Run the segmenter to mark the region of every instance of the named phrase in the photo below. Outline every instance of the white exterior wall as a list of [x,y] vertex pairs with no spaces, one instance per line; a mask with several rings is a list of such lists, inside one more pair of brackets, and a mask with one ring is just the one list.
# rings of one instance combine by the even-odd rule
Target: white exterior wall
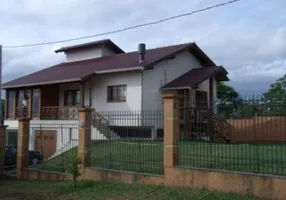
[[210,98],[209,95],[209,79],[208,79],[204,81],[200,84],[199,84],[197,89],[196,90],[208,92],[207,94],[208,102]]
[[[89,89],[92,88],[92,108],[98,111],[115,111],[115,115],[111,116],[105,118],[109,121],[110,125],[138,125],[140,122],[140,116],[132,116],[126,117],[122,121],[122,115],[121,111],[138,111],[137,114],[141,109],[141,95],[142,90],[141,77],[142,71],[131,71],[133,72],[112,73],[96,75],[93,79],[85,83],[85,105],[89,105]],[[127,85],[127,98],[126,102],[107,102],[107,87],[113,85]],[[61,84],[59,88],[59,105],[62,106],[64,105],[64,91],[69,90],[80,89],[80,83],[67,83],[65,84]]]
[[[208,79],[206,80],[199,85],[197,90],[204,91],[208,92],[208,100],[210,99],[209,94],[209,83],[210,79]],[[217,83],[214,77],[213,80],[213,100],[216,101],[217,91]]]
[[99,46],[97,47],[82,49],[75,51],[67,52],[66,55],[66,61],[69,62],[77,61],[82,60],[88,59],[97,58],[104,56],[109,56],[117,54],[108,48],[101,46]]
[[[141,94],[142,90],[141,83],[141,71],[135,71],[131,72],[114,73],[97,75],[95,76],[92,88],[93,88],[92,101],[93,109],[100,111],[124,111],[137,110],[141,110]],[[107,102],[107,87],[112,85],[127,85],[127,98],[126,102]]]
[[[143,110],[159,110],[163,109],[163,104],[160,89],[162,86],[194,68],[202,67],[199,62],[190,52],[186,51],[179,54],[173,59],[166,60],[155,65],[153,69],[144,71],[143,82]],[[155,116],[154,120],[146,119],[148,120],[143,119],[142,125],[148,126],[152,126],[154,132],[157,129],[163,128],[163,116]],[[151,118],[152,119],[152,115]]]
[[88,59],[97,58],[102,56],[102,49],[101,47],[97,48],[99,47],[95,48],[85,49],[82,49],[78,51],[74,51],[66,53],[66,61],[69,62],[77,61],[82,60]]
[[[57,131],[57,139],[56,150],[58,153],[61,152],[68,150],[74,147],[78,146],[78,120],[31,120],[30,122],[29,145],[29,150],[35,150],[35,131],[38,130],[53,130]],[[94,140],[103,140],[107,138],[96,129],[97,128],[92,127],[91,139]],[[5,120],[5,125],[9,126],[8,127],[7,130],[17,130],[18,128],[18,120]],[[67,147],[64,149],[62,148]]]
[[143,110],[147,110],[162,109],[162,99],[160,91],[160,87],[171,81],[192,69],[201,67],[199,62],[191,53],[186,51],[181,53],[177,55],[175,59],[172,59],[161,62],[154,66],[153,70],[148,70],[144,71],[143,82]]
[[[92,88],[92,107],[99,111],[124,111],[137,110],[137,111],[141,110],[141,94],[142,90],[141,83],[141,71],[135,71],[131,72],[114,73],[97,75],[90,81],[85,83],[85,105],[89,105],[89,89]],[[107,102],[107,87],[112,85],[127,85],[127,102]],[[65,84],[61,84],[59,88],[59,105],[62,106],[64,105],[64,90],[69,90],[80,89],[80,83],[67,83]]]
[[117,54],[108,48],[104,47],[102,50],[102,55],[105,56],[109,56]]
[[[130,112],[131,111],[141,111],[141,98],[142,92],[141,75],[142,71],[134,71],[132,72],[113,73],[97,75],[94,79],[94,81],[90,83],[88,87],[93,88],[92,95],[92,106],[95,110],[100,111],[115,111],[113,116],[105,117],[109,122],[110,125],[138,125],[140,122],[140,118],[137,120],[133,119],[136,117],[125,116],[127,117],[122,116],[124,111]],[[107,102],[107,87],[113,85],[127,85],[127,98],[126,102]],[[88,95],[86,99],[89,99]]]
[[18,130],[18,120],[4,120],[4,125],[7,126],[7,129],[12,130]]

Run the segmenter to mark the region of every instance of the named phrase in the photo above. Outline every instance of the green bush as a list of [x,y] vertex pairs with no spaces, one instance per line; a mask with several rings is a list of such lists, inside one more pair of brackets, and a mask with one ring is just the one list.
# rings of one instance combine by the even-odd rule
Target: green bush
[[79,157],[78,157],[76,152],[72,151],[70,151],[67,156],[66,161],[66,169],[67,173],[71,174],[73,178],[73,183],[75,188],[76,187],[76,183],[77,179],[80,175],[80,172],[79,172],[81,161]]

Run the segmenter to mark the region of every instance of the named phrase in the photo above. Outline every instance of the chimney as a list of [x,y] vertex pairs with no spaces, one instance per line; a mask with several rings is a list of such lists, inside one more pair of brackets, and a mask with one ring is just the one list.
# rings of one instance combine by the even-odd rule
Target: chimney
[[145,60],[146,46],[144,43],[140,43],[138,46],[139,61],[139,64],[142,64],[144,61]]

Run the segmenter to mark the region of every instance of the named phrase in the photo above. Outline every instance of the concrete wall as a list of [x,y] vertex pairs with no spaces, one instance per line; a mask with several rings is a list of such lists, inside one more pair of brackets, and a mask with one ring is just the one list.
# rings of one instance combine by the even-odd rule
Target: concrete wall
[[[108,170],[89,168],[85,168],[82,172],[78,180],[107,181],[122,182],[132,184],[151,184],[155,185],[162,184],[175,187],[207,189],[229,193],[235,193],[245,195],[249,195],[269,199],[282,200],[286,200],[286,192],[285,190],[286,178],[284,177],[267,176],[233,172],[221,171],[216,171],[200,169],[169,168],[166,169],[165,176],[157,176],[112,170]],[[53,181],[71,180],[71,176],[67,174],[62,174],[29,169],[24,169],[23,178],[27,180],[55,180]]]

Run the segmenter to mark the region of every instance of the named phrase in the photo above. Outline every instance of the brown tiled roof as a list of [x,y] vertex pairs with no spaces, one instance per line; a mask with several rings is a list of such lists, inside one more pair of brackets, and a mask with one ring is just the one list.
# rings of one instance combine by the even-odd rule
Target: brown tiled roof
[[160,88],[164,90],[166,89],[185,88],[190,88],[195,87],[207,79],[213,77],[215,77],[217,81],[228,81],[227,72],[223,67],[219,66],[220,67],[215,66],[213,67],[196,68],[189,71]]
[[55,50],[56,53],[61,52],[66,52],[81,49],[90,47],[100,45],[104,45],[108,47],[113,50],[114,50],[115,53],[123,53],[125,52],[109,39],[103,39],[105,40],[100,40],[92,42],[86,43],[75,45],[64,47],[61,48],[57,50]]
[[[21,87],[35,85],[39,85],[66,82],[78,81],[83,80],[96,72],[94,71],[109,70],[119,70],[123,69],[128,70],[139,66],[138,61],[138,52],[131,52],[129,53],[124,53],[92,59],[72,62],[65,62],[36,72],[19,78],[6,83],[1,86],[4,88]],[[215,65],[200,49],[195,43],[188,43],[186,44],[182,44],[171,46],[152,49],[147,50],[144,63],[140,65],[145,68],[151,67],[155,64],[179,52],[189,49],[200,60],[202,65]]]

